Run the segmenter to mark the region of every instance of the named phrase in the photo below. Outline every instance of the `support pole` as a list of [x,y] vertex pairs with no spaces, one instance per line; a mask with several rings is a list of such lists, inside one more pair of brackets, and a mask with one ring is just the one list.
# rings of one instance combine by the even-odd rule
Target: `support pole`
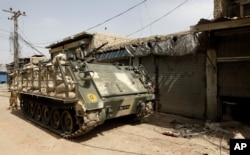
[[216,50],[214,49],[209,49],[207,50],[206,65],[206,75],[207,91],[206,89],[207,97],[206,116],[207,120],[211,120],[214,121],[218,120],[219,116],[219,107],[217,99],[217,65],[217,57]]
[[13,11],[11,7],[9,10],[2,10],[5,12],[11,13],[12,15],[13,16],[7,19],[15,21],[14,22],[14,70],[17,70],[19,67],[19,51],[18,36],[18,16],[19,18],[22,14],[22,16],[26,16],[25,12],[21,13],[20,9],[19,11]]

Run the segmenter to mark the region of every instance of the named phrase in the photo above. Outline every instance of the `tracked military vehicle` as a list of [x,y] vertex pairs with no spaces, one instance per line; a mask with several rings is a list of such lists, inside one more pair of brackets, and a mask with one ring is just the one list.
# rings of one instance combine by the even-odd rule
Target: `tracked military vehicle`
[[[152,83],[143,66],[125,66],[117,63],[111,64],[95,62],[95,58],[93,55],[97,50],[90,52],[82,51],[78,46],[74,48],[64,48],[55,54],[48,60],[43,57],[32,57],[29,63],[25,64],[19,69],[13,71],[10,75],[11,81],[9,90],[18,92],[21,109],[28,119],[66,138],[75,137],[82,135],[99,125],[103,124],[106,120],[129,115],[139,118],[151,113],[153,109],[153,104],[154,96]],[[65,44],[60,43],[60,47]]]

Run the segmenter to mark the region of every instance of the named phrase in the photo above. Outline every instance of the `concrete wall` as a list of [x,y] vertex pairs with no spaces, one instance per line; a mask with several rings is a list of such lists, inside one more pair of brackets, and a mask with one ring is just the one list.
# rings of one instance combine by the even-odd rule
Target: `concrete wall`
[[250,2],[249,2],[246,0],[214,0],[214,19],[216,19],[224,17],[242,17],[249,16],[250,14]]

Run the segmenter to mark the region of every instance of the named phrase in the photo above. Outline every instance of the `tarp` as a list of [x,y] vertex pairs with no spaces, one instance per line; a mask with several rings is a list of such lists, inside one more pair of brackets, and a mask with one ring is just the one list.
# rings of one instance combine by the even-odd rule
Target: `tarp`
[[196,53],[201,45],[200,44],[199,40],[201,40],[202,33],[192,33],[189,31],[179,33],[166,35],[162,35],[152,36],[144,38],[139,38],[126,42],[124,42],[119,44],[108,46],[102,49],[100,53],[103,53],[97,56],[97,60],[99,61],[108,60],[133,56],[135,57],[139,57],[146,56],[151,54],[155,55],[170,56],[181,56]]
[[194,34],[186,34],[186,35],[170,37],[171,38],[165,38],[163,39],[159,38],[155,38],[155,40],[151,40],[146,42],[144,42],[137,44],[125,45],[125,49],[129,52],[133,54],[135,56],[145,56],[150,54],[171,56],[180,56],[189,54],[194,53],[196,53],[199,46],[199,42],[197,36]]

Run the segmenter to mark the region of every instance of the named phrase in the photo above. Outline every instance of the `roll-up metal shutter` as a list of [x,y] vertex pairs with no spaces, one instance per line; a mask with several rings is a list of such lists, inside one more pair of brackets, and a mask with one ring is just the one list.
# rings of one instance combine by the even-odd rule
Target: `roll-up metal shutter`
[[238,34],[227,36],[229,35],[217,37],[218,63],[218,90],[219,96],[238,97],[250,97],[250,45],[249,47],[250,39],[250,33],[247,33],[243,34]]
[[[159,77],[158,81],[159,89],[159,98],[161,106],[160,112],[164,112],[197,118],[205,118],[206,90],[206,83],[205,76],[206,72],[205,67],[205,53],[198,53],[195,55],[177,56],[171,57],[173,56],[164,56],[158,57],[159,65]],[[147,57],[141,59],[142,64],[145,64],[154,74],[154,67],[148,64],[152,64],[151,59]]]
[[159,75],[160,97],[160,102],[162,103],[162,107],[161,111],[166,112],[183,115],[184,116],[188,116],[196,118],[205,118],[206,89],[205,78],[205,55],[202,53],[198,53],[200,54],[194,55],[175,57],[161,57],[159,63]]
[[154,57],[152,56],[145,56],[147,57],[142,57],[140,58],[140,62],[144,67],[149,74],[153,82],[155,82],[155,70],[154,59],[153,61]]

